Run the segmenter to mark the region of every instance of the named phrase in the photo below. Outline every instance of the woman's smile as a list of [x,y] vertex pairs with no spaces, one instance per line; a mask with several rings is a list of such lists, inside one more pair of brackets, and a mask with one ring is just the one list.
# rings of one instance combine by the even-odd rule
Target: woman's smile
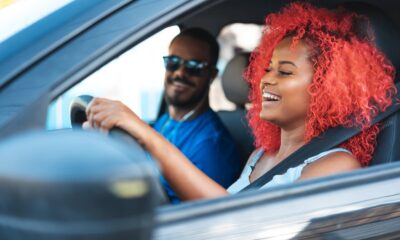
[[269,91],[265,89],[262,92],[262,106],[265,107],[270,107],[277,106],[281,101],[281,96],[280,96],[277,94]]

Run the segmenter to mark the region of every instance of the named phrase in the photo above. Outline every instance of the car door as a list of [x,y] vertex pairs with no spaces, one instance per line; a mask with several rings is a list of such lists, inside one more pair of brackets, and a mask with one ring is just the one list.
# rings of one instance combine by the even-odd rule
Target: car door
[[400,236],[399,228],[400,220],[400,192],[398,187],[400,183],[400,162],[384,165],[360,170],[349,173],[287,185],[268,190],[267,189],[244,193],[224,198],[183,204],[179,206],[159,209],[156,217],[157,223],[154,239],[368,239],[373,238],[386,239],[395,239]]

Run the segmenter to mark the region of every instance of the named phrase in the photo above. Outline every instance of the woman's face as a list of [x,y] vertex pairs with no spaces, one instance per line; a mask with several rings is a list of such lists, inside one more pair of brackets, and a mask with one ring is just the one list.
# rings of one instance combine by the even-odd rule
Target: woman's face
[[313,66],[309,59],[309,47],[301,40],[296,46],[291,48],[291,38],[284,38],[276,47],[273,52],[270,64],[261,80],[262,108],[260,113],[260,117],[265,120],[269,121],[283,128],[295,128],[299,126],[304,126],[307,114],[310,98],[307,89],[312,82],[313,74]]

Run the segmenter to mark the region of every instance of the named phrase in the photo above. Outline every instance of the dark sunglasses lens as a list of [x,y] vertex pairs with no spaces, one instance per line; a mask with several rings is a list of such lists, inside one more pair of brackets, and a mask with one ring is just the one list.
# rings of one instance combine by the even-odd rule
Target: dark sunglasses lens
[[205,64],[199,61],[195,60],[190,60],[185,63],[185,65],[186,71],[191,75],[195,75],[197,76],[202,74],[204,69],[205,69]]
[[164,65],[166,69],[166,70],[171,71],[177,71],[175,70],[179,69],[181,61],[179,57],[173,56],[165,56],[167,57],[163,57],[164,61]]

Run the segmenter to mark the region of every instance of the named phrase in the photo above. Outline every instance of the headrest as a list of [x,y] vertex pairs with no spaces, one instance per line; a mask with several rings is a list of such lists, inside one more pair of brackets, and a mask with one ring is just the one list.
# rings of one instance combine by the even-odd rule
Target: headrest
[[245,52],[238,54],[231,59],[228,63],[222,75],[222,86],[225,94],[228,100],[234,103],[240,107],[244,107],[244,104],[248,102],[248,98],[249,88],[248,83],[244,80],[243,75],[244,70],[248,66],[249,62],[250,53]]

